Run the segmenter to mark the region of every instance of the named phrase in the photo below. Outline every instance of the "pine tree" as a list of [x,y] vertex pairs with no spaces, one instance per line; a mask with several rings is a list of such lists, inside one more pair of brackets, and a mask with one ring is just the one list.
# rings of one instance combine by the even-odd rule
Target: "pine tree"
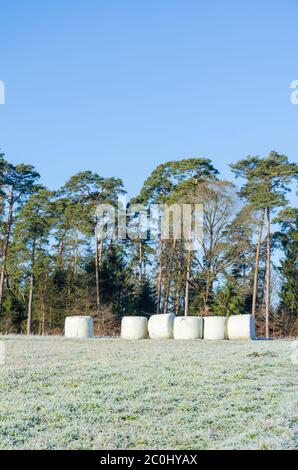
[[99,286],[100,282],[99,278],[101,258],[101,254],[98,247],[98,234],[97,230],[98,224],[96,209],[99,204],[110,204],[115,206],[119,195],[124,193],[123,188],[123,184],[121,180],[117,178],[104,178],[90,171],[80,172],[70,178],[64,187],[62,192],[78,208],[84,216],[80,221],[80,227],[78,227],[76,233],[81,232],[88,236],[94,233],[95,260],[96,294],[96,304],[98,317],[100,314],[100,299]]
[[239,315],[241,312],[241,300],[233,284],[229,278],[225,284],[217,293],[214,304],[212,308],[215,315],[229,316],[232,315]]
[[[181,204],[183,199],[186,203],[193,203],[196,197],[199,197],[200,187],[207,180],[216,180],[218,172],[214,167],[209,159],[203,158],[188,158],[180,160],[167,162],[158,166],[146,180],[138,197],[133,200],[134,203],[153,204],[166,204],[171,205],[176,203]],[[179,311],[180,296],[182,284],[184,287],[184,313],[188,314],[188,297],[191,265],[190,252],[188,252],[188,256],[178,256],[177,250],[182,248],[182,245],[178,243],[173,237],[171,240],[164,240],[160,238],[156,250],[157,256],[155,265],[156,271],[157,313],[162,311],[167,312],[169,308],[170,294],[171,285],[175,272],[175,266],[173,259],[178,262],[179,268],[178,275],[186,277],[183,281],[176,277],[175,298],[174,302]],[[182,260],[186,262],[181,266]]]
[[[262,217],[259,232],[259,237],[256,261],[256,273],[258,270],[258,261],[260,250],[260,242],[264,218],[266,218],[266,300],[265,304],[266,338],[269,338],[270,291],[271,247],[271,214],[274,209],[286,205],[286,201],[285,194],[290,190],[289,186],[292,180],[298,177],[298,165],[295,163],[290,163],[287,157],[276,152],[272,151],[266,158],[250,157],[235,164],[232,168],[238,176],[244,176],[248,180],[242,189],[242,193],[256,209],[261,209]],[[256,274],[253,294],[253,314],[254,309],[256,294]]]
[[278,243],[284,254],[284,256],[281,260],[279,270],[281,278],[280,303],[279,307],[282,315],[286,314],[287,316],[288,333],[294,334],[297,333],[298,329],[294,333],[293,329],[298,317],[298,208],[286,208],[280,212],[274,221],[281,224],[281,230],[275,234],[275,239]]
[[5,207],[6,219],[4,225],[4,239],[2,249],[2,262],[0,274],[0,313],[2,308],[4,289],[4,283],[6,274],[7,260],[9,249],[12,230],[14,220],[18,212],[26,201],[37,189],[37,182],[40,177],[32,165],[18,164],[20,165],[13,165],[3,160],[3,155],[1,155],[0,165],[1,173],[1,185],[2,195]]
[[18,220],[15,227],[14,235],[19,259],[23,261],[23,265],[28,272],[29,282],[27,321],[27,334],[31,334],[33,297],[34,296],[35,284],[37,273],[43,264],[43,260],[47,253],[47,249],[49,241],[49,233],[52,222],[51,218],[49,201],[52,193],[45,189],[41,189],[35,194],[31,195],[26,203],[19,212]]
[[258,165],[260,164],[260,159],[257,155],[256,157],[248,156],[248,157],[234,164],[230,165],[233,172],[235,173],[236,177],[240,177],[245,180],[245,184],[241,187],[240,196],[246,200],[251,208],[260,213],[258,224],[258,236],[255,260],[254,279],[253,283],[252,304],[252,314],[254,318],[256,316],[257,296],[258,281],[259,275],[259,268],[261,249],[262,238],[265,218],[265,210],[262,205],[262,200],[259,192],[260,182],[257,183],[254,174]]

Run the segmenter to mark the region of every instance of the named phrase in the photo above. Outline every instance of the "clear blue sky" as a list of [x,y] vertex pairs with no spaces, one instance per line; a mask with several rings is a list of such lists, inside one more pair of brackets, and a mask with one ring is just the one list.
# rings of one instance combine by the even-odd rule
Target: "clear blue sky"
[[41,173],[43,182],[51,188],[57,188],[75,172],[89,168],[105,176],[117,176],[122,178],[130,194],[136,194],[145,179],[157,164],[169,160],[192,156],[210,157],[225,177],[229,176],[228,164],[249,154],[265,155],[272,149],[287,154],[291,160],[298,161],[298,107],[290,103],[290,83],[298,78],[298,0],[229,1],[171,0],[65,0],[61,1],[7,0],[0,3],[0,78],[6,84],[6,104],[0,107],[0,147],[9,161],[33,163]]

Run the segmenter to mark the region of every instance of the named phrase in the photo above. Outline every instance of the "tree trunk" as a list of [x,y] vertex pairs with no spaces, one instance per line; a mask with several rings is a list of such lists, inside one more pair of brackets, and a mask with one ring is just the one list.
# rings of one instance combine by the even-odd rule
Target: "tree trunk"
[[164,293],[164,301],[163,312],[165,315],[168,311],[168,307],[170,294],[171,282],[173,264],[173,260],[175,252],[176,242],[176,237],[173,241],[170,252],[168,262],[168,267],[166,275],[166,279]]
[[174,311],[176,316],[178,316],[179,312],[180,301],[181,285],[181,256],[182,255],[178,254],[178,261],[176,273],[175,278],[175,292],[174,299],[175,297],[174,306]]
[[265,215],[265,211],[266,210],[262,209],[261,218],[259,227],[258,240],[256,255],[255,267],[254,276],[253,292],[252,305],[252,316],[255,317],[256,311],[256,307],[258,280],[259,264],[261,247],[263,228]]
[[45,304],[44,299],[43,297],[41,306],[42,314],[41,331],[41,335],[44,335],[45,333]]
[[63,258],[64,242],[65,235],[63,235],[59,241],[58,252],[57,260],[57,264],[59,268],[62,267],[63,262]]
[[102,261],[103,251],[103,240],[101,240],[100,243],[99,259],[99,265],[100,265]]
[[47,289],[48,278],[48,274],[46,274],[45,277],[44,287],[42,295],[42,335],[45,335],[45,322],[46,314],[45,301]]
[[97,312],[98,318],[100,315],[100,302],[99,283],[99,259],[98,240],[98,229],[96,224],[95,233],[95,261],[96,281],[96,300]]
[[161,293],[162,274],[162,256],[163,246],[163,242],[161,239],[160,244],[160,262],[158,279],[157,286],[157,314],[161,313],[160,312]]
[[143,268],[142,270],[143,264],[143,255],[142,244],[142,240],[140,240],[139,243],[139,278],[140,282],[141,282],[143,274]]
[[189,252],[187,256],[187,261],[186,276],[185,295],[185,302],[184,315],[186,316],[188,315],[189,303],[189,287],[190,271],[191,255],[191,251],[189,248]]
[[41,289],[41,293],[40,308],[39,306],[41,314],[39,316],[39,335],[42,335],[42,337],[45,333],[45,301],[46,289],[47,279],[47,275],[45,275],[44,282]]
[[175,297],[174,310],[175,315],[178,316],[179,312],[180,296],[179,286],[178,288],[177,286],[175,293]]
[[271,227],[270,214],[270,208],[267,208],[266,213],[267,211],[267,247],[266,268],[266,306],[265,311],[266,333],[266,337],[268,340],[269,336],[269,325],[270,303],[270,274],[271,242],[271,236],[270,231]]
[[63,250],[63,239],[60,239],[59,243],[58,256],[60,260],[62,258]]
[[0,313],[2,309],[3,300],[4,284],[6,269],[8,250],[10,238],[12,224],[13,218],[13,205],[12,198],[10,201],[7,222],[7,227],[3,246],[2,263],[1,271],[0,276]]
[[77,275],[78,269],[78,250],[79,252],[78,245],[78,240],[79,238],[78,229],[76,229],[75,241],[75,245],[74,262],[74,275]]
[[32,313],[32,307],[33,295],[34,281],[34,277],[33,273],[31,273],[30,278],[30,287],[29,296],[28,307],[27,326],[27,335],[30,335],[31,331]]
[[34,289],[34,275],[35,255],[35,240],[33,241],[32,252],[31,272],[30,277],[30,284],[29,297],[28,306],[27,327],[27,335],[30,335],[31,331],[32,315],[33,293]]

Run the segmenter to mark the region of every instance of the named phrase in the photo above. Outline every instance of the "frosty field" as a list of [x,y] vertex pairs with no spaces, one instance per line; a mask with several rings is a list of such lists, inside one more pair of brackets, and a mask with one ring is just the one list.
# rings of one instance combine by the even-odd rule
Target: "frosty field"
[[0,338],[6,344],[6,363],[0,366],[0,449],[162,449],[298,449],[298,366],[291,362],[291,347],[288,341],[257,342],[207,341],[163,341],[145,340],[133,342],[115,339],[66,340],[59,337],[23,337],[9,336]]

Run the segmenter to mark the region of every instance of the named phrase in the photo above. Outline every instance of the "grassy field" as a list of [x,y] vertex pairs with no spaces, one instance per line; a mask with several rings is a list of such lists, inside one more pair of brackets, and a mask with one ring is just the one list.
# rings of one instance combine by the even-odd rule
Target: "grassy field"
[[30,338],[9,336],[0,338],[6,344],[6,363],[0,367],[0,449],[170,449],[298,449],[298,365],[292,364],[290,342],[284,341],[265,342],[151,341],[128,342],[116,339],[65,340],[57,337]]

